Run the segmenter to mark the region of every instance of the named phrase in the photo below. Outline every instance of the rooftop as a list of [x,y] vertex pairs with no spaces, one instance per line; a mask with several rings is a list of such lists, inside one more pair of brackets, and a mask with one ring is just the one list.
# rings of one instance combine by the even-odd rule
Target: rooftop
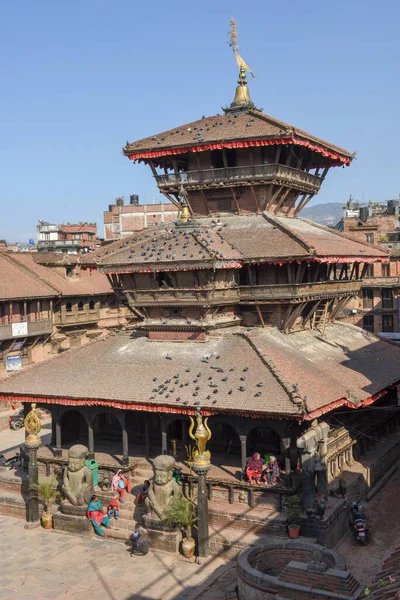
[[[222,334],[203,343],[187,342],[156,342],[140,336],[132,337],[127,333],[109,337],[82,348],[74,349],[40,364],[26,368],[23,372],[10,376],[0,384],[0,396],[8,398],[17,396],[22,400],[77,405],[93,404],[140,410],[176,412],[184,414],[194,412],[198,403],[211,414],[220,412],[302,419],[309,419],[340,405],[356,408],[372,401],[375,395],[399,380],[400,348],[350,325],[336,324],[326,328],[325,339],[317,331],[304,331],[291,335],[284,335],[276,329],[249,332],[241,328]],[[76,372],[85,372],[85,378],[76,377]]]
[[198,120],[128,144],[123,149],[123,153],[132,160],[144,161],[160,157],[207,150],[226,148],[237,148],[253,146],[264,146],[276,144],[294,144],[304,146],[333,161],[338,165],[349,165],[353,157],[349,152],[288,124],[256,110],[235,114],[218,115],[207,117],[203,117]]
[[174,223],[159,224],[106,246],[82,258],[82,263],[101,265],[107,272],[123,265],[130,271],[157,270],[178,270],[196,268],[217,268],[240,267],[243,262],[276,262],[280,260],[292,260],[305,259],[338,262],[358,261],[363,262],[388,260],[389,253],[380,247],[365,243],[333,230],[303,219],[273,216],[264,213],[259,215],[197,218],[184,227]]
[[[0,299],[37,298],[52,297],[61,295],[66,296],[101,294],[110,294],[112,290],[106,276],[99,272],[80,269],[77,265],[77,260],[64,254],[38,253],[15,253],[0,251]],[[57,269],[61,267],[75,266],[76,272],[73,276],[67,277]]]

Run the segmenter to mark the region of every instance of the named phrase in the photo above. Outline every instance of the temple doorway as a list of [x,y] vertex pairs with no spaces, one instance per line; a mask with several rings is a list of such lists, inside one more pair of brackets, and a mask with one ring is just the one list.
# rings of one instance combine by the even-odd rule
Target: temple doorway
[[73,442],[87,444],[88,430],[86,420],[84,416],[77,410],[71,410],[65,412],[62,416],[60,421],[61,427],[61,438],[63,444],[70,444]]
[[107,450],[111,453],[118,454],[122,452],[122,431],[121,426],[117,417],[110,413],[101,413],[96,416],[93,422],[94,442],[95,451],[105,451],[105,446],[107,446]]
[[176,419],[169,424],[167,430],[167,437],[168,451],[173,455],[181,455],[186,458],[186,450],[185,446],[190,445],[195,445],[194,441],[190,439],[188,434],[190,423],[189,419]]
[[260,426],[252,429],[247,438],[247,452],[249,457],[255,452],[259,452],[262,457],[266,455],[272,455],[279,457],[281,453],[281,445],[280,436],[271,428],[264,426]]
[[222,460],[232,456],[240,456],[240,440],[238,435],[234,428],[230,425],[219,421],[210,423],[212,431],[212,437],[210,441],[207,445],[213,455],[218,455]]

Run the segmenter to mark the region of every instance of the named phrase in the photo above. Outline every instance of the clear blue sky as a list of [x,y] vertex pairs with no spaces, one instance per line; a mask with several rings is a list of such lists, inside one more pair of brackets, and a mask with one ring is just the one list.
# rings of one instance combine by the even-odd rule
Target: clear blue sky
[[230,17],[237,18],[241,53],[258,78],[249,82],[253,100],[263,111],[359,154],[351,168],[332,170],[315,202],[345,201],[351,192],[356,199],[380,201],[399,195],[400,138],[399,111],[400,3],[396,0],[270,1],[252,3],[234,0],[181,1],[85,0],[18,0],[1,3],[0,21],[0,237],[24,242],[33,236],[38,218],[56,222],[97,221],[102,234],[102,213],[116,196],[138,193],[143,203],[159,196],[149,169],[132,164],[120,154],[126,140],[132,141],[217,112],[233,98],[237,74],[233,55],[227,44]]

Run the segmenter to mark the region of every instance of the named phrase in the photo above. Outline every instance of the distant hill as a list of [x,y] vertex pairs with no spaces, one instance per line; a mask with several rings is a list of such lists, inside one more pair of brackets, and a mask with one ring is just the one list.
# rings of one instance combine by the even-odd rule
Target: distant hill
[[323,203],[304,208],[299,214],[299,216],[327,226],[335,225],[343,216],[343,207],[344,203],[336,202],[332,202],[330,203]]

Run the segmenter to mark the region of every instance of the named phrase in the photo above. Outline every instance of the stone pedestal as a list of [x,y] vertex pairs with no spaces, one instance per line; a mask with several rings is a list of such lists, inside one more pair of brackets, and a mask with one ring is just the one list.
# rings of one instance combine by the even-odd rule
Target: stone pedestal
[[207,474],[210,468],[210,465],[204,466],[198,466],[194,465],[193,470],[196,474],[198,478],[198,495],[197,499],[198,509],[198,520],[197,524],[198,532],[198,551],[199,557],[205,557],[209,556],[209,527],[208,500],[206,478]]
[[143,520],[143,524],[146,531],[146,537],[151,548],[168,552],[178,555],[179,553],[179,548],[182,538],[181,532],[178,530],[173,530],[169,529],[163,525],[162,521],[153,520],[149,515],[144,515]]
[[90,520],[86,518],[86,507],[80,506],[76,506],[64,501],[60,506],[60,510],[53,515],[53,525],[55,530],[64,531],[70,533],[91,537],[94,535],[94,531],[93,526]]

